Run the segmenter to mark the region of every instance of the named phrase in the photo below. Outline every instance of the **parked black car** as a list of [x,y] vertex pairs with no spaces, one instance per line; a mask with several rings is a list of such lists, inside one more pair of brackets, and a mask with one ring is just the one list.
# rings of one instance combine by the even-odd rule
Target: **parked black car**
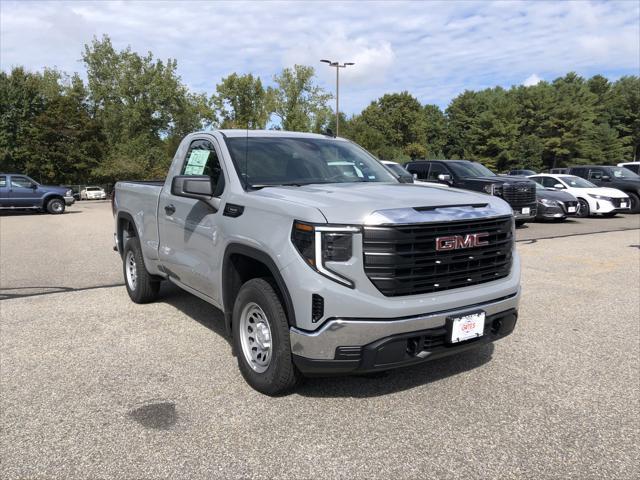
[[536,183],[537,209],[536,220],[557,220],[561,221],[571,216],[578,216],[580,205],[577,199],[572,195],[566,192],[560,191],[545,187],[540,184]]
[[535,182],[521,177],[499,176],[481,164],[466,160],[418,160],[407,163],[405,167],[408,171],[417,176],[418,180],[436,183],[446,183],[453,187],[458,188],[483,192],[501,197],[512,206],[517,225],[521,225],[535,218],[537,210]]
[[528,176],[535,175],[537,172],[527,169],[516,169],[508,172],[509,177],[510,176]]
[[629,196],[631,209],[631,213],[640,213],[640,176],[629,170],[623,167],[611,166],[591,166],[586,166],[570,167],[569,173],[583,178],[591,182],[600,187],[605,187],[618,189]]

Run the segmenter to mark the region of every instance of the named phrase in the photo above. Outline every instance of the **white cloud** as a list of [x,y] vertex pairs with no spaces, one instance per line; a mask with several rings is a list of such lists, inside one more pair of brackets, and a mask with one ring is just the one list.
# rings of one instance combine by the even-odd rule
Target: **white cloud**
[[523,82],[523,85],[527,87],[536,85],[542,80],[537,74],[533,73]]
[[357,112],[383,93],[409,90],[423,102],[444,105],[461,91],[499,85],[507,87],[541,77],[549,80],[573,70],[585,76],[601,73],[612,78],[627,74],[638,75],[640,68],[640,2],[567,1],[563,2],[326,2],[321,4],[301,2],[61,2],[12,2],[0,1],[0,67],[5,70],[16,64],[39,70],[45,65],[82,73],[81,50],[96,35],[108,34],[118,49],[131,45],[134,50],[144,53],[151,51],[159,58],[175,57],[184,82],[197,91],[213,92],[216,82],[233,71],[259,74],[267,84],[280,69],[298,62],[316,66],[321,84],[333,93],[335,72],[319,62],[322,57],[357,63],[341,72],[341,102],[346,112]]

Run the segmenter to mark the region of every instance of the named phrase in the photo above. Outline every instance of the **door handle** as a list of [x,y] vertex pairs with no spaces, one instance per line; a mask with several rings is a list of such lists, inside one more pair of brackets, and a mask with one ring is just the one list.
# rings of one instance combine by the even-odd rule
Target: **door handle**
[[175,213],[176,208],[175,207],[173,204],[169,204],[164,207],[165,212],[167,215],[171,215],[174,213]]

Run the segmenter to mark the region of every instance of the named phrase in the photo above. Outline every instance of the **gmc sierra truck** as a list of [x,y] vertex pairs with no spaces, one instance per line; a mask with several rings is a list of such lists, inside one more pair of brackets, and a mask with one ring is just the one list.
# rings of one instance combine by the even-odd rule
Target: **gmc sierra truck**
[[473,348],[508,335],[515,328],[520,291],[520,262],[514,246],[514,218],[511,206],[496,196],[399,182],[377,159],[349,140],[322,135],[272,131],[222,130],[190,134],[181,142],[164,182],[117,182],[112,200],[115,219],[115,248],[122,257],[126,289],[133,302],[146,303],[157,298],[160,282],[167,280],[222,310],[240,370],[246,381],[258,391],[272,395],[290,390],[301,376],[372,372],[419,363]]
[[477,191],[497,196],[508,202],[511,206],[518,226],[534,219],[537,213],[536,189],[535,182],[523,177],[507,176],[499,176],[478,162],[474,162],[466,160],[419,160],[407,163],[405,167],[419,180],[436,183],[443,183],[456,188]]

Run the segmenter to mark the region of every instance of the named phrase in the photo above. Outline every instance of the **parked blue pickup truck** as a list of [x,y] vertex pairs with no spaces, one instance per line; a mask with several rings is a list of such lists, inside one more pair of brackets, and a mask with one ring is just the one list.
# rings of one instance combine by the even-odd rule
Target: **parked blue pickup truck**
[[48,212],[52,214],[60,214],[64,213],[66,206],[73,204],[75,200],[73,196],[72,190],[65,187],[49,186],[42,185],[25,175],[19,174],[10,174],[0,173],[0,209],[29,209]]

